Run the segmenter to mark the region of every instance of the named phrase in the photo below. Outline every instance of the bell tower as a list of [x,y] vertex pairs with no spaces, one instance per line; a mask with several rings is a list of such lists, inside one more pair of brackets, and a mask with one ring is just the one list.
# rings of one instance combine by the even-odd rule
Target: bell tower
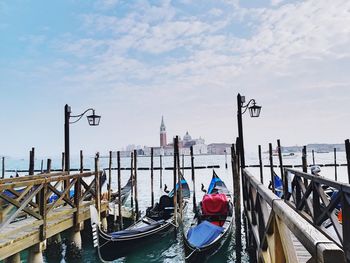
[[164,122],[163,115],[162,117],[160,129],[160,147],[163,147],[167,145],[166,132],[166,128]]

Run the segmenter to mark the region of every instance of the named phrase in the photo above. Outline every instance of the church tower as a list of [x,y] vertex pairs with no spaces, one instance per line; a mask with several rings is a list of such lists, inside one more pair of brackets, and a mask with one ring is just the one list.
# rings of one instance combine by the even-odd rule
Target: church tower
[[167,145],[166,132],[166,128],[164,122],[163,115],[162,117],[160,129],[160,147],[163,147]]

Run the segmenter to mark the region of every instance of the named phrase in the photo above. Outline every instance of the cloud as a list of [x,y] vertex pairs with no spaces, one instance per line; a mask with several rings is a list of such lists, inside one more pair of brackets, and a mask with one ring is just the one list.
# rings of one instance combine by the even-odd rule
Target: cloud
[[273,6],[277,6],[284,2],[286,0],[271,0],[271,5]]
[[95,7],[99,10],[107,10],[115,8],[121,1],[119,0],[99,0],[95,3]]
[[[124,12],[109,12],[98,8],[79,16],[81,23],[80,34],[71,33],[51,39],[51,45],[61,55],[53,65],[62,73],[61,84],[79,94],[90,94],[92,101],[123,115],[125,119],[138,117],[137,112],[142,114],[137,127],[148,127],[149,120],[163,113],[176,124],[194,129],[210,142],[217,136],[223,141],[233,141],[234,132],[226,127],[234,129],[235,95],[240,92],[249,98],[253,97],[263,106],[262,121],[252,122],[247,121],[247,136],[254,147],[273,136],[277,136],[289,129],[293,130],[299,118],[301,123],[313,122],[320,112],[331,125],[322,126],[322,132],[333,132],[328,128],[337,126],[335,120],[339,110],[345,120],[350,117],[345,105],[350,100],[347,90],[350,84],[350,78],[346,70],[350,67],[350,2],[346,0],[336,0],[328,1],[308,0],[304,1],[272,1],[262,8],[244,8],[236,1],[217,1],[215,5],[200,5],[195,1],[186,1],[186,6],[176,5],[170,1],[162,1],[157,4],[147,2],[107,1],[97,3],[114,8],[122,8]],[[288,135],[286,141],[294,144],[302,138],[310,138],[314,131],[307,130],[304,137],[293,138],[294,134]],[[261,125],[258,136],[254,125]],[[345,132],[350,127],[342,127]],[[339,130],[337,139],[342,135]],[[42,71],[49,76],[49,71]],[[140,141],[134,143],[147,143]]]

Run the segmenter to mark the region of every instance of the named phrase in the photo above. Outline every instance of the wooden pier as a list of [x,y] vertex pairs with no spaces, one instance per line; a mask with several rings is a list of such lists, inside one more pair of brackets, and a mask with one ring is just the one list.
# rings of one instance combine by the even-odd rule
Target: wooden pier
[[[271,187],[267,188],[263,183],[263,172],[261,158],[261,149],[259,145],[259,154],[260,164],[252,167],[260,167],[260,175],[252,175],[246,167],[240,167],[239,151],[235,152],[233,144],[232,151],[232,163],[234,178],[234,184],[239,185],[240,177],[242,181],[244,216],[247,222],[246,229],[247,247],[254,248],[253,257],[258,262],[350,262],[350,142],[346,140],[347,165],[349,174],[349,184],[339,182],[314,174],[307,174],[306,147],[303,148],[302,165],[292,167],[301,167],[302,170],[291,169],[292,166],[283,165],[283,161],[281,157],[280,145],[278,140],[279,156],[279,165],[273,165],[272,158],[272,149],[270,143],[270,164],[266,167],[270,167],[271,177]],[[274,168],[279,171],[283,186],[276,190]],[[335,160],[334,167],[339,166]],[[335,168],[335,178],[337,178],[337,172]]]
[[37,175],[4,179],[0,179],[0,260],[10,258],[23,250],[30,248],[36,253],[40,253],[46,246],[48,239],[66,230],[71,229],[72,233],[78,235],[78,243],[80,236],[79,231],[83,229],[83,222],[90,218],[89,206],[94,203],[100,210],[101,214],[106,214],[108,207],[108,201],[100,201],[100,193],[99,182],[102,171],[96,171],[73,174],[69,175],[63,172],[57,173],[49,173]]

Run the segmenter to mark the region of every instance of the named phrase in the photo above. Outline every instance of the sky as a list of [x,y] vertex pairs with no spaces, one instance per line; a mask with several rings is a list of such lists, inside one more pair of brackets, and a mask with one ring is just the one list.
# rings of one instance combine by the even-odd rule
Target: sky
[[85,118],[70,126],[71,155],[78,154],[80,149],[89,154],[99,151],[103,153],[124,148],[127,144],[158,146],[160,121],[163,114],[169,141],[176,135],[182,136],[188,131],[194,138],[202,136],[207,143],[218,142],[233,143],[237,135],[237,93],[243,94],[247,100],[254,98],[262,108],[260,118],[250,118],[248,113],[243,115],[244,136],[246,152],[256,152],[259,144],[266,150],[270,141],[275,145],[278,138],[284,146],[314,143],[342,143],[349,137],[350,121],[350,1],[346,0],[216,0],[210,1],[180,0],[176,1],[70,0],[0,0],[0,109],[0,155],[13,156],[26,156],[33,146],[39,156],[59,156],[64,149],[64,104],[71,105],[73,115],[93,107],[102,116],[100,126],[90,128]]

